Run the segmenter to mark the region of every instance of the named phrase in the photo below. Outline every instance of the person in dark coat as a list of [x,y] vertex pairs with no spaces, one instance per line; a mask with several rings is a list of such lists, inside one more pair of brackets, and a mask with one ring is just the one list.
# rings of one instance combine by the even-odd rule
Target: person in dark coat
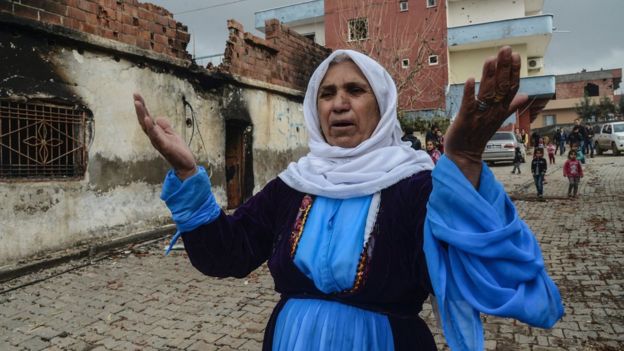
[[[474,78],[465,82],[463,99],[457,116],[446,135],[446,151],[433,171],[433,163],[425,151],[416,151],[401,141],[401,131],[397,116],[397,89],[389,73],[373,59],[353,50],[336,50],[313,72],[303,103],[310,153],[291,164],[230,216],[217,205],[208,173],[196,162],[191,150],[165,118],[152,119],[140,94],[133,97],[139,124],[154,146],[173,167],[166,176],[161,196],[170,210],[178,230],[171,243],[182,237],[190,262],[205,275],[243,278],[266,262],[280,298],[266,326],[262,350],[336,350],[437,350],[432,333],[419,314],[428,295],[435,295],[446,342],[453,350],[481,350],[485,348],[480,313],[487,313],[513,318],[547,329],[564,315],[559,291],[544,269],[544,262],[535,236],[517,214],[514,205],[480,157],[489,139],[511,113],[527,103],[529,97],[517,94],[522,59],[507,46],[484,64],[484,73],[476,96]],[[472,284],[468,282],[485,281],[489,284]]]
[[404,136],[402,138],[403,141],[407,141],[411,143],[411,147],[415,150],[421,150],[422,148],[421,142],[417,137],[413,135],[414,131],[414,129],[410,127],[406,127]]

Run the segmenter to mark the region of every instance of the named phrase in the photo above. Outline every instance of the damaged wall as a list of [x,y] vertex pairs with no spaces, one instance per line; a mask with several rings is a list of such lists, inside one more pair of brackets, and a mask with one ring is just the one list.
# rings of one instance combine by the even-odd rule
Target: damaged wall
[[331,49],[319,45],[292,30],[275,19],[265,21],[266,40],[245,31],[241,24],[233,20],[228,21],[229,36],[226,47],[223,63],[221,68],[231,73],[273,84],[302,91],[306,90],[308,81],[315,68],[331,53]]
[[230,76],[180,65],[179,61],[146,59],[150,54],[140,50],[126,51],[110,46],[100,49],[99,43],[81,41],[73,36],[38,27],[26,20],[21,22],[13,20],[9,23],[0,21],[0,57],[11,65],[0,67],[0,99],[8,101],[52,101],[84,108],[89,112],[85,145],[87,157],[86,169],[83,176],[69,179],[0,179],[0,216],[3,220],[0,229],[0,265],[13,263],[29,256],[67,248],[80,243],[106,240],[140,231],[157,228],[170,220],[168,211],[159,197],[162,182],[168,166],[152,147],[137,123],[132,102],[132,93],[139,90],[143,95],[153,116],[168,116],[174,128],[190,145],[198,160],[212,175],[213,191],[220,205],[226,206],[230,189],[226,180],[227,138],[234,137],[226,132],[227,121],[245,118],[250,125],[253,157],[252,186],[255,192],[289,163],[307,152],[307,136],[303,127],[302,96],[299,92],[255,82],[237,80]]
[[173,57],[189,60],[191,56],[186,50],[190,37],[187,26],[174,20],[172,13],[161,7],[148,3],[141,3],[136,0],[86,0],[64,1],[43,1],[15,0],[15,1],[0,1],[0,11],[13,16],[33,20],[43,24],[56,25],[83,33],[94,35],[113,40]]

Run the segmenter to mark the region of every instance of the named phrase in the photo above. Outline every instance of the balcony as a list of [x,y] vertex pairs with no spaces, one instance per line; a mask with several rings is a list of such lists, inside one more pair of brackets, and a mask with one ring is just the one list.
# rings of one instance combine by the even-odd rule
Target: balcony
[[535,16],[489,22],[448,28],[448,43],[449,51],[456,51],[469,50],[507,45],[524,44],[528,46],[528,55],[533,56],[543,56],[545,52],[553,32],[553,15],[540,15]]
[[255,13],[255,28],[260,31],[264,32],[265,28],[265,21],[271,19],[277,19],[286,25],[293,26],[323,22],[324,18],[324,0],[314,0],[310,1],[261,11]]
[[[530,99],[549,99],[553,97],[555,93],[555,75],[547,75],[545,76],[526,77],[520,79],[519,93],[523,93],[529,96]],[[446,97],[447,115],[454,116],[457,114],[462,99],[464,88],[464,84],[453,84],[449,86],[449,90]],[[475,91],[478,92],[479,84],[477,81]]]

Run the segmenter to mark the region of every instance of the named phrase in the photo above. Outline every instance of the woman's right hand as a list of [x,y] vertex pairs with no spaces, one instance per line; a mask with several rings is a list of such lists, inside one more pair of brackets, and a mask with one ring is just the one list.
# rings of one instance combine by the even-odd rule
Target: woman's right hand
[[151,143],[154,147],[170,164],[175,170],[177,176],[183,180],[195,174],[196,172],[196,161],[190,149],[183,140],[173,129],[168,121],[164,118],[153,119],[150,115],[146,107],[144,100],[139,93],[133,94],[135,108],[139,124],[145,133],[149,138]]

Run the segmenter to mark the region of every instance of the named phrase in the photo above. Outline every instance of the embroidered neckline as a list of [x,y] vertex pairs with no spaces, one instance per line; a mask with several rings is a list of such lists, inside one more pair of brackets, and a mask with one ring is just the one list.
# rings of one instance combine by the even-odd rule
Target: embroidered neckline
[[303,198],[294,224],[290,239],[290,258],[294,259],[295,254],[304,229],[304,225],[306,221],[313,202],[313,198],[310,195],[306,194]]

